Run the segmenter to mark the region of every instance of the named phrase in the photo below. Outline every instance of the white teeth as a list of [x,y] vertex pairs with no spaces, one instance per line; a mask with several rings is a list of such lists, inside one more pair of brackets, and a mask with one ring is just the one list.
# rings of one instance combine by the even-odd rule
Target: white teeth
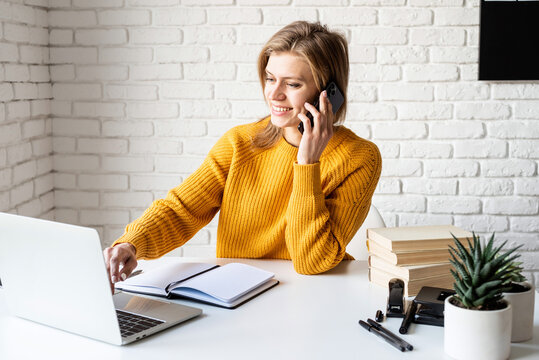
[[287,108],[279,107],[272,105],[272,107],[275,111],[282,112],[291,110],[293,108]]

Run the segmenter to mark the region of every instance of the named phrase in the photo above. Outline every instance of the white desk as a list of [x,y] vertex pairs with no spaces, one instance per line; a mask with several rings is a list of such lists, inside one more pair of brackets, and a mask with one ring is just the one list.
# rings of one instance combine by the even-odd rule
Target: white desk
[[[0,290],[0,360],[29,359],[127,359],[131,360],[208,359],[444,359],[443,346],[443,328],[431,326],[411,324],[409,335],[402,336],[415,347],[413,351],[402,353],[363,329],[357,324],[359,319],[373,318],[377,309],[385,310],[387,290],[368,282],[366,262],[345,261],[331,271],[321,275],[306,276],[295,273],[291,261],[269,260],[243,260],[233,260],[243,262],[274,272],[281,284],[234,310],[229,310],[186,301],[177,302],[202,308],[204,312],[202,316],[132,344],[121,347],[107,344],[57,330],[25,320],[10,316],[6,312],[3,290]],[[525,343],[512,344],[511,359],[539,359],[539,296],[536,296],[535,323],[535,338]],[[397,334],[401,319],[388,319],[382,324]],[[181,261],[202,261],[222,264],[233,261],[229,259],[184,259]],[[153,267],[159,262],[174,261],[179,258],[165,258],[141,265]]]

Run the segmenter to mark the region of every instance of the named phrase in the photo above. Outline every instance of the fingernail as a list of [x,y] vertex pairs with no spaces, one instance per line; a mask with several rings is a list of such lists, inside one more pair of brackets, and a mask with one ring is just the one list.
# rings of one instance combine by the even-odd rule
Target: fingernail
[[325,89],[323,92],[323,96],[326,97],[327,97],[327,92]]
[[125,280],[127,277],[125,273],[122,273],[121,275],[122,281],[126,281]]

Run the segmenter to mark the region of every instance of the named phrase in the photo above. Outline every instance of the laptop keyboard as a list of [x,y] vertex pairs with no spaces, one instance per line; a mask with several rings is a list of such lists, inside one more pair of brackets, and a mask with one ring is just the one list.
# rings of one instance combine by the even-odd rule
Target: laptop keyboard
[[146,330],[158,325],[164,323],[164,321],[151,318],[131,313],[116,309],[118,319],[120,327],[122,337],[127,337]]

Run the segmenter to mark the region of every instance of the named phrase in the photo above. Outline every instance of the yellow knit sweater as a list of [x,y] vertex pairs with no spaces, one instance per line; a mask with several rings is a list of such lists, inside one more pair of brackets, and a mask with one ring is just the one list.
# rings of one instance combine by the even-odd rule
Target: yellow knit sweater
[[187,242],[220,211],[217,235],[217,257],[292,259],[296,272],[304,274],[314,274],[324,272],[334,267],[342,260],[353,258],[345,252],[346,246],[366,217],[381,170],[381,157],[376,145],[359,137],[344,127],[337,127],[318,163],[310,165],[297,165],[297,149],[282,138],[274,147],[266,150],[254,149],[251,144],[252,137],[269,122],[268,118],[258,122],[235,127],[218,140],[201,166],[180,185],[170,190],[165,199],[155,201],[140,218],[128,225],[124,234],[114,244],[128,242],[134,245],[138,259],[157,258]]

